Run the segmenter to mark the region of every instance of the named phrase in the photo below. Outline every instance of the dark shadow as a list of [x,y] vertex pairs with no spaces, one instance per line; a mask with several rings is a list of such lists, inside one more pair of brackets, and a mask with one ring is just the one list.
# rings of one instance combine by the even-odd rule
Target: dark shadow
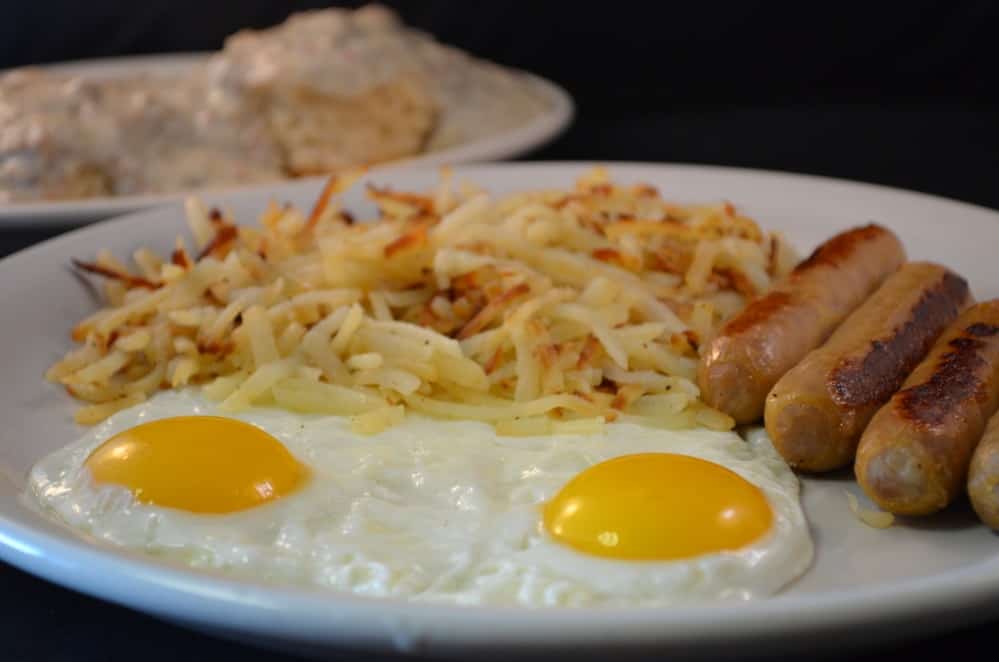
[[851,484],[856,482],[854,472],[852,467],[844,467],[846,468],[824,473],[810,473],[795,471],[795,473],[800,480],[815,483],[822,483]]
[[914,529],[932,531],[962,530],[972,528],[980,528],[984,527],[974,511],[966,495],[962,496],[944,510],[931,516],[925,517],[899,517],[896,524]]

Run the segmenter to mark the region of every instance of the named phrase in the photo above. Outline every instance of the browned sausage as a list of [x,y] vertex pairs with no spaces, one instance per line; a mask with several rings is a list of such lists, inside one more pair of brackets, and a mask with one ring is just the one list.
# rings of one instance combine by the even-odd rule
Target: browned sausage
[[877,412],[861,437],[855,465],[857,479],[867,495],[883,509],[900,515],[927,515],[944,508],[959,494],[965,483],[972,455],[989,419],[999,406],[999,299],[976,305],[961,314],[936,342],[926,359],[920,363],[889,402]]
[[743,312],[727,322],[703,353],[698,373],[698,382],[706,403],[731,415],[738,423],[748,423],[762,417],[766,395],[781,376],[826,339],[848,314],[863,302],[888,276],[899,268],[905,259],[904,249],[896,236],[889,230],[873,224],[846,231],[825,242],[766,294],[750,303]]
[[999,413],[992,415],[972,458],[967,485],[967,490],[973,507],[983,523],[995,530],[999,530]]
[[765,424],[776,448],[792,466],[807,471],[827,471],[847,465],[853,460],[859,436],[873,415],[901,386],[906,377],[928,352],[937,337],[968,304],[969,293],[966,281],[943,267],[930,263],[919,262],[907,264],[894,274],[859,308],[850,315],[823,346],[809,353],[805,359],[782,377],[768,395],[765,410]]

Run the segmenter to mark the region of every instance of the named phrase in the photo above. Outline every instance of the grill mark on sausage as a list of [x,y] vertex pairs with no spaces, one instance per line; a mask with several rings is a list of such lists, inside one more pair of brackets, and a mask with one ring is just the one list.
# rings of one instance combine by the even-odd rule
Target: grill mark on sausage
[[821,244],[810,256],[796,266],[792,272],[792,277],[822,266],[837,267],[850,257],[859,245],[865,242],[872,241],[887,234],[888,230],[876,224],[870,224],[842,233]]
[[861,358],[843,360],[829,374],[827,385],[832,399],[837,405],[845,407],[858,407],[887,401],[899,388],[907,376],[928,352],[939,333],[960,311],[959,306],[968,296],[967,281],[947,271],[937,283],[925,290],[910,312],[909,318],[888,336],[874,340]]
[[792,298],[790,294],[784,291],[774,291],[753,301],[738,315],[727,323],[723,329],[721,334],[732,335],[741,333],[770,318],[781,308],[789,304]]
[[999,327],[978,323],[966,328],[961,335],[949,341],[949,350],[941,356],[931,376],[927,381],[900,391],[897,396],[896,408],[900,416],[924,427],[939,425],[945,421],[949,412],[953,412],[960,403],[978,397],[984,384],[980,372],[987,367],[987,362],[980,353],[988,344],[981,339],[996,335],[999,331]]

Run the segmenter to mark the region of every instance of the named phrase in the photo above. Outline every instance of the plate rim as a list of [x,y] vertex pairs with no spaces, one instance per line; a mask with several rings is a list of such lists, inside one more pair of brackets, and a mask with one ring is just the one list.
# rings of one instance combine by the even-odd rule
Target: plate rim
[[[551,108],[527,124],[491,136],[487,136],[441,150],[369,166],[368,171],[393,170],[496,161],[525,155],[553,141],[569,128],[576,114],[576,106],[570,93],[563,87],[549,79],[521,69],[505,67],[524,77],[550,101]],[[0,228],[46,228],[85,225],[107,218],[180,201],[190,195],[209,196],[233,194],[256,189],[260,184],[216,187],[178,192],[105,197],[74,200],[0,203]],[[137,68],[148,66],[163,70],[182,69],[203,61],[218,51],[182,52],[128,55],[29,65],[12,69],[0,70],[0,75],[22,68],[39,68],[53,71],[102,76],[100,69],[113,71],[111,77],[123,76]],[[279,179],[264,186],[313,181],[326,181],[326,176]]]
[[[958,620],[965,624],[986,620],[999,611],[999,555],[965,566],[921,577],[878,585],[789,596],[781,595],[747,604],[720,604],[685,606],[667,610],[616,608],[533,609],[502,607],[437,605],[387,598],[370,598],[283,586],[263,586],[166,565],[129,552],[70,539],[13,521],[0,512],[0,559],[59,584],[167,618],[183,605],[186,623],[218,625],[218,609],[224,605],[227,619],[266,635],[343,646],[342,628],[348,625],[356,630],[352,637],[364,637],[402,652],[452,652],[498,645],[541,650],[557,645],[554,640],[571,634],[573,645],[624,647],[673,646],[704,648],[719,640],[767,643],[818,631],[834,632],[862,624],[873,626],[919,620],[929,631],[947,628]],[[517,163],[465,165],[461,171],[536,169],[581,170],[594,166],[733,175],[797,180],[825,186],[861,187],[883,194],[933,201],[999,217],[999,212],[988,207],[916,191],[846,179],[771,170],[693,164],[614,161],[549,161]],[[139,211],[70,231],[0,259],[0,274],[90,232],[113,229],[143,216],[162,213],[163,209]],[[436,620],[450,624],[449,639],[427,635]],[[283,609],[310,616],[293,624],[274,617]],[[315,182],[297,181],[256,188],[309,188]],[[880,632],[864,632],[872,640],[891,635],[884,626]],[[107,582],[111,570],[118,574],[117,582]],[[330,615],[332,605],[342,606],[341,613]]]

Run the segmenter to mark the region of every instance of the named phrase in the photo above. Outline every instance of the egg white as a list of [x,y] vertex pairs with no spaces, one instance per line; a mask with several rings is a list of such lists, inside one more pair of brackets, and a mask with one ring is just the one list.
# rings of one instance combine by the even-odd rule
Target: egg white
[[[624,605],[659,606],[698,600],[746,600],[772,595],[805,571],[812,561],[813,545],[799,500],[799,482],[761,431],[744,442],[737,434],[704,430],[667,431],[628,424],[610,424],[603,434],[535,437],[498,437],[490,426],[476,422],[442,421],[409,415],[404,423],[372,437],[355,436],[345,418],[301,415],[277,409],[255,409],[231,417],[262,427],[313,471],[313,478],[299,491],[259,507],[229,515],[200,515],[137,503],[124,487],[95,485],[83,464],[91,451],[113,435],[147,421],[179,415],[218,414],[213,404],[191,390],[163,393],[104,422],[75,443],[43,459],[32,470],[26,497],[72,528],[102,541],[202,568],[260,580],[318,586],[370,596],[393,596],[436,602],[538,606]],[[588,556],[553,541],[541,525],[541,507],[570,479],[589,466],[617,456],[645,452],[671,452],[702,458],[729,468],[764,491],[775,515],[771,531],[746,549],[674,561],[624,561]]]

